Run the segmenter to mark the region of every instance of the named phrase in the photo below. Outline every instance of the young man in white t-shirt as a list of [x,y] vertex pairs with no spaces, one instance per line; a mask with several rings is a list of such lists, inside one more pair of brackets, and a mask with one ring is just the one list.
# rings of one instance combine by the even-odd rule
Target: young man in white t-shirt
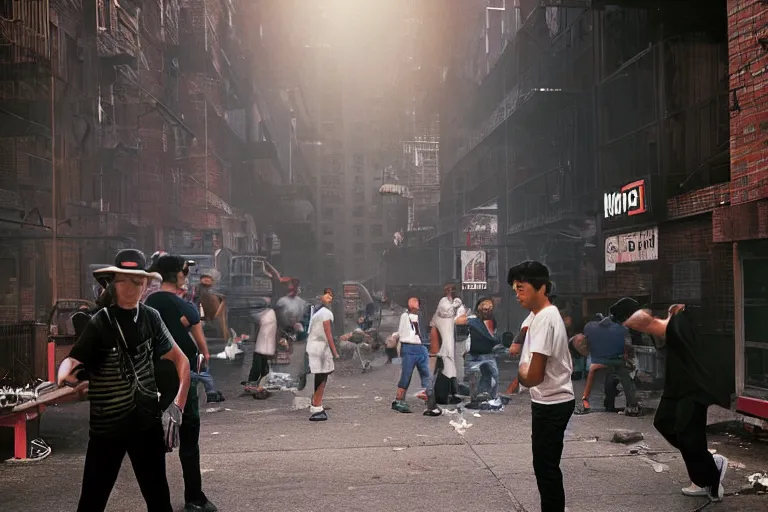
[[565,326],[559,311],[550,301],[551,282],[548,268],[539,262],[527,261],[509,269],[508,283],[514,287],[519,304],[531,312],[522,325],[527,331],[522,351],[518,375],[519,383],[529,389],[532,402],[532,446],[534,470],[540,495],[542,512],[563,512],[565,508],[565,495],[560,464],[564,443],[565,430],[575,408],[575,397],[571,379],[573,368]]

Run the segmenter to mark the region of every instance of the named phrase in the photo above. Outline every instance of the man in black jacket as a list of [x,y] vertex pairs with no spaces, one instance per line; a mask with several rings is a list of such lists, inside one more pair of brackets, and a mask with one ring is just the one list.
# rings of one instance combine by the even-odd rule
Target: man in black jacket
[[[198,352],[202,357],[203,361],[201,366],[207,368],[210,356],[197,308],[177,295],[178,292],[186,282],[186,261],[183,257],[175,255],[162,255],[151,268],[162,276],[163,283],[160,289],[145,299],[145,304],[157,310],[174,339],[190,362],[190,366],[198,372]],[[200,428],[199,404],[196,385],[190,388],[189,397],[179,432],[180,441],[179,454],[184,480],[185,507],[183,512],[213,512],[218,509],[208,499],[202,489],[199,442]],[[190,327],[189,333],[186,326]]]
[[[189,388],[189,365],[187,359],[173,340],[156,311],[138,303],[150,274],[144,271],[145,257],[140,251],[128,249],[118,252],[114,266],[98,270],[100,277],[108,276],[110,293],[114,301],[92,316],[67,357],[58,368],[58,385],[76,385],[85,378],[89,379],[90,421],[90,437],[87,450],[78,512],[99,512],[105,509],[125,455],[130,457],[135,474],[149,511],[158,512],[172,512],[165,465],[166,443],[164,437],[163,421],[179,424]],[[159,387],[155,370],[165,359],[173,363],[180,383],[176,397],[164,414],[157,396]]]
[[666,361],[664,389],[654,420],[654,426],[670,444],[680,451],[693,485],[682,490],[683,494],[690,496],[707,496],[713,501],[721,501],[724,493],[722,482],[728,467],[728,460],[720,454],[712,454],[708,451],[706,433],[708,407],[715,404],[728,409],[730,405],[730,394],[726,386],[720,385],[717,376],[716,361],[706,343],[698,339],[690,314],[683,305],[673,305],[668,310],[666,318],[662,319],[654,317],[649,310],[640,309],[639,304],[631,299],[623,299],[618,304],[624,308],[631,307],[633,312],[623,324],[628,328],[665,340]]

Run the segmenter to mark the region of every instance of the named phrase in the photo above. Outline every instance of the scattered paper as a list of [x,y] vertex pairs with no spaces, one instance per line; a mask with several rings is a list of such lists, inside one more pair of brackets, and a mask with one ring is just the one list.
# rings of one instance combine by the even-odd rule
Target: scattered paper
[[473,414],[474,417],[479,418],[482,416],[480,414],[476,412],[476,413]]
[[225,410],[223,407],[212,407],[205,409],[206,414],[207,413],[214,413],[221,412]]
[[221,433],[219,432],[212,432],[211,435],[218,435]]
[[449,423],[455,430],[458,434],[463,435],[468,428],[472,427],[472,424],[467,422],[465,418],[461,418],[458,422],[453,420]]
[[403,451],[406,449],[403,447],[397,447],[393,448],[393,451]]

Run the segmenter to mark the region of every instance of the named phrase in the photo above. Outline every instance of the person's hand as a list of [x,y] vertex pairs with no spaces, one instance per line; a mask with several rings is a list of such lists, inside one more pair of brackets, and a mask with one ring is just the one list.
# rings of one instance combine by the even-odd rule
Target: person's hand
[[207,350],[202,353],[203,359],[202,364],[202,368],[208,369],[211,357],[210,352]]
[[162,420],[164,435],[164,439],[167,453],[171,451],[179,446],[179,428],[182,422],[182,409],[174,401],[162,415]]
[[334,353],[333,356],[333,358],[337,360],[341,358],[340,357],[338,353]]
[[669,315],[672,316],[685,309],[685,305],[683,304],[675,304],[671,306],[670,307],[668,311]]
[[512,356],[518,356],[521,354],[522,350],[522,344],[516,343],[512,343],[512,344],[509,349],[509,355]]

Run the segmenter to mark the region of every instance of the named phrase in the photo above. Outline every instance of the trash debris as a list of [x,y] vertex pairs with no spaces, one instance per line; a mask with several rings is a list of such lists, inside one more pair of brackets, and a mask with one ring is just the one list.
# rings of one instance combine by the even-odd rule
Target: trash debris
[[225,410],[223,407],[211,407],[213,408],[209,408],[205,409],[205,412],[208,413],[214,413],[221,412]]
[[653,470],[657,473],[661,473],[665,471],[669,471],[670,467],[666,464],[660,463],[651,459],[647,457],[641,457],[641,461],[642,460],[646,462],[653,467]]
[[311,398],[309,397],[295,396],[292,403],[291,410],[301,410],[308,409],[311,405]]
[[638,442],[643,440],[645,438],[641,432],[633,431],[618,431],[614,433],[611,442],[615,443],[626,444]]
[[393,451],[403,451],[406,449],[403,447],[397,447],[393,448]]
[[732,468],[737,470],[744,469],[746,468],[745,464],[739,462],[733,461],[729,461],[729,468]]
[[211,435],[218,435],[221,433],[217,431],[218,432],[212,432]]
[[717,453],[717,450],[715,449],[710,449],[708,450],[712,455],[713,453],[713,455]]
[[296,383],[288,373],[283,373],[271,372],[266,376],[264,389],[271,390],[279,390],[284,391],[296,388]]
[[463,435],[467,429],[473,426],[471,423],[467,423],[466,419],[462,417],[458,422],[453,420],[449,423],[455,430],[458,434]]
[[748,482],[752,485],[752,488],[758,492],[763,492],[768,491],[768,473],[754,473],[747,478]]
[[375,396],[377,397],[374,397],[374,401],[382,401],[383,399],[383,398],[379,396]]
[[591,443],[595,443],[599,440],[598,439],[597,437],[594,437],[584,440],[584,442]]
[[474,413],[473,416],[477,418],[479,418],[482,416],[478,413]]

